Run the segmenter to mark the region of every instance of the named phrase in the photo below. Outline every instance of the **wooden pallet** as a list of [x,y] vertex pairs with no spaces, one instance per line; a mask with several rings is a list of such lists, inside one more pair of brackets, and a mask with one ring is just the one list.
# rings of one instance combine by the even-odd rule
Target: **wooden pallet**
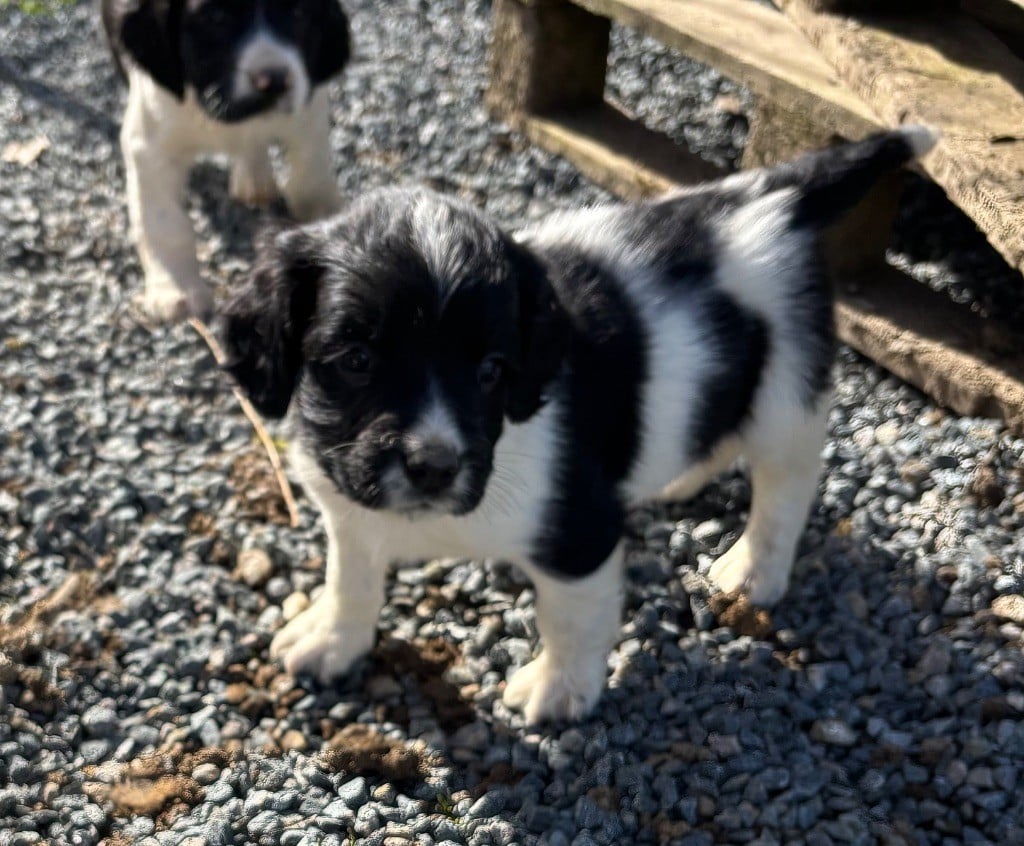
[[955,11],[902,18],[897,17],[852,19],[814,12],[805,0],[776,0],[786,14],[829,61],[841,77],[889,126],[911,121],[939,128],[943,137],[924,164],[930,176],[943,187],[949,197],[977,223],[992,244],[1014,268],[1024,269],[1024,229],[1021,225],[1021,206],[1024,190],[1024,64],[995,35],[968,16]]
[[[839,78],[851,71],[834,67],[801,30],[818,31],[820,43],[834,43],[813,24],[830,16],[811,13],[801,0],[786,0],[787,14],[744,0],[494,0],[494,35],[488,103],[493,112],[539,144],[575,162],[583,173],[622,197],[639,198],[716,175],[716,170],[683,147],[643,127],[638,120],[603,101],[610,20],[645,32],[747,86],[758,98],[743,165],[772,164],[800,152],[901,122],[878,103],[867,103]],[[1013,337],[884,263],[884,252],[897,202],[899,179],[881,185],[833,236],[834,271],[837,281],[837,327],[841,339],[959,413],[1000,417],[1024,432],[1024,365]],[[929,173],[940,178],[954,173],[949,163],[963,148],[954,145],[924,160]],[[1006,256],[1016,255],[1016,235],[1004,226],[1001,249]]]

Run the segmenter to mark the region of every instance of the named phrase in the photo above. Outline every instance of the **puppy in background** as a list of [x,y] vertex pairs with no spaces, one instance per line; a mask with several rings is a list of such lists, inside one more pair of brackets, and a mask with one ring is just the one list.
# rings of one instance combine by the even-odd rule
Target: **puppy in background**
[[829,372],[833,348],[832,299],[818,235],[863,196],[880,177],[932,146],[929,131],[910,127],[643,203],[611,205],[557,215],[514,238],[473,207],[424,190],[385,190],[367,195],[339,217],[278,234],[263,249],[248,286],[226,307],[221,328],[233,375],[263,414],[279,418],[291,407],[294,468],[322,512],[328,536],[326,585],[314,604],[275,636],[271,649],[291,673],[310,672],[325,681],[344,673],[373,645],[388,564],[432,556],[504,559],[518,564],[535,583],[541,652],[510,678],[503,699],[531,721],[585,716],[600,696],[620,619],[624,580],[620,540],[629,503],[658,495],[686,499],[741,454],[750,466],[753,494],[746,531],[712,567],[710,576],[724,591],[743,591],[758,605],[782,598],[818,479],[830,395]]
[[101,0],[102,19],[113,55],[130,88],[120,139],[126,167],[129,215],[145,276],[144,310],[156,320],[173,320],[186,314],[205,315],[212,306],[212,293],[199,272],[193,230],[183,201],[190,167],[200,154],[225,153],[231,157],[230,189],[232,197],[253,205],[269,204],[279,193],[268,154],[271,144],[283,145],[288,172],[282,191],[290,212],[300,220],[312,220],[337,210],[338,198],[329,145],[329,102],[325,82],[342,69],[350,56],[348,20],[337,0]]

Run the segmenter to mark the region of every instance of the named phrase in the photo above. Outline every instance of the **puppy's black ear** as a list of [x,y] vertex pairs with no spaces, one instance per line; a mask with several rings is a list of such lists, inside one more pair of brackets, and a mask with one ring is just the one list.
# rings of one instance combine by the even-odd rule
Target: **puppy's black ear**
[[348,19],[341,6],[339,0],[321,0],[316,4],[310,4],[316,7],[316,14],[311,16],[310,22],[306,29],[305,43],[303,51],[311,83],[317,85],[329,79],[344,68],[350,57],[350,35]]
[[185,0],[131,0],[125,3],[121,15],[118,39],[123,48],[141,68],[147,71],[156,82],[180,99],[184,98],[184,80],[180,44],[181,21]]
[[546,268],[539,258],[523,245],[512,244],[512,255],[515,279],[518,286],[520,351],[519,361],[510,375],[506,404],[506,417],[513,422],[522,422],[534,414],[545,403],[544,390],[558,372],[567,349],[569,328],[566,313],[552,285]]
[[264,233],[257,246],[257,260],[246,284],[224,307],[218,319],[218,332],[227,357],[222,367],[232,375],[260,413],[271,418],[282,418],[287,411],[303,360],[303,340],[316,306],[318,281],[322,273],[317,239],[300,227],[289,230]]

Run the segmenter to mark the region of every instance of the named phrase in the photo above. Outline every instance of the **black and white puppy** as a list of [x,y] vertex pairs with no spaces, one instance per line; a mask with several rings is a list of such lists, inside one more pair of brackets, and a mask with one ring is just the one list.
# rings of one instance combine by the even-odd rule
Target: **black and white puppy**
[[884,174],[931,147],[932,135],[910,127],[804,157],[790,164],[741,174],[645,203],[611,205],[557,215],[513,237],[467,204],[423,190],[386,190],[371,194],[334,219],[280,233],[265,244],[248,286],[225,308],[220,329],[230,356],[229,369],[262,413],[279,418],[291,407],[294,468],[323,514],[329,541],[325,589],[311,607],[277,634],[271,649],[291,673],[309,672],[325,680],[343,673],[373,645],[388,564],[431,556],[498,558],[520,565],[535,583],[541,652],[510,679],[503,698],[530,720],[581,717],[594,706],[603,688],[607,657],[619,624],[624,585],[619,543],[628,503],[651,496],[688,498],[741,454],[751,466],[753,492],[750,519],[743,536],[714,565],[710,575],[724,591],[744,591],[757,604],[781,599],[820,473],[833,345],[832,300],[819,249],[819,230],[845,212]]
[[349,57],[348,19],[336,0],[101,0],[102,18],[112,52],[130,87],[120,136],[126,167],[129,213],[145,276],[144,308],[152,317],[165,320],[209,311],[212,294],[200,276],[192,227],[183,202],[189,169],[199,154],[224,153],[232,157],[231,196],[251,204],[268,204],[278,193],[268,153],[272,143],[284,146],[289,173],[282,190],[290,211],[301,220],[312,220],[338,210],[338,195],[330,156],[328,94],[322,84],[343,68]]

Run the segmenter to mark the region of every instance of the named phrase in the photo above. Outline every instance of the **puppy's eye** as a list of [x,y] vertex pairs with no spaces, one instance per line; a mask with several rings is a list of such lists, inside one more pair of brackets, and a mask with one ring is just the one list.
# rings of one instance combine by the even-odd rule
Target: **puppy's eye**
[[490,391],[496,388],[500,382],[504,374],[504,361],[500,355],[492,354],[483,359],[478,368],[478,382],[485,391]]
[[362,344],[353,344],[343,353],[337,361],[341,368],[346,371],[353,374],[364,374],[369,371],[372,363],[372,356],[368,348]]

